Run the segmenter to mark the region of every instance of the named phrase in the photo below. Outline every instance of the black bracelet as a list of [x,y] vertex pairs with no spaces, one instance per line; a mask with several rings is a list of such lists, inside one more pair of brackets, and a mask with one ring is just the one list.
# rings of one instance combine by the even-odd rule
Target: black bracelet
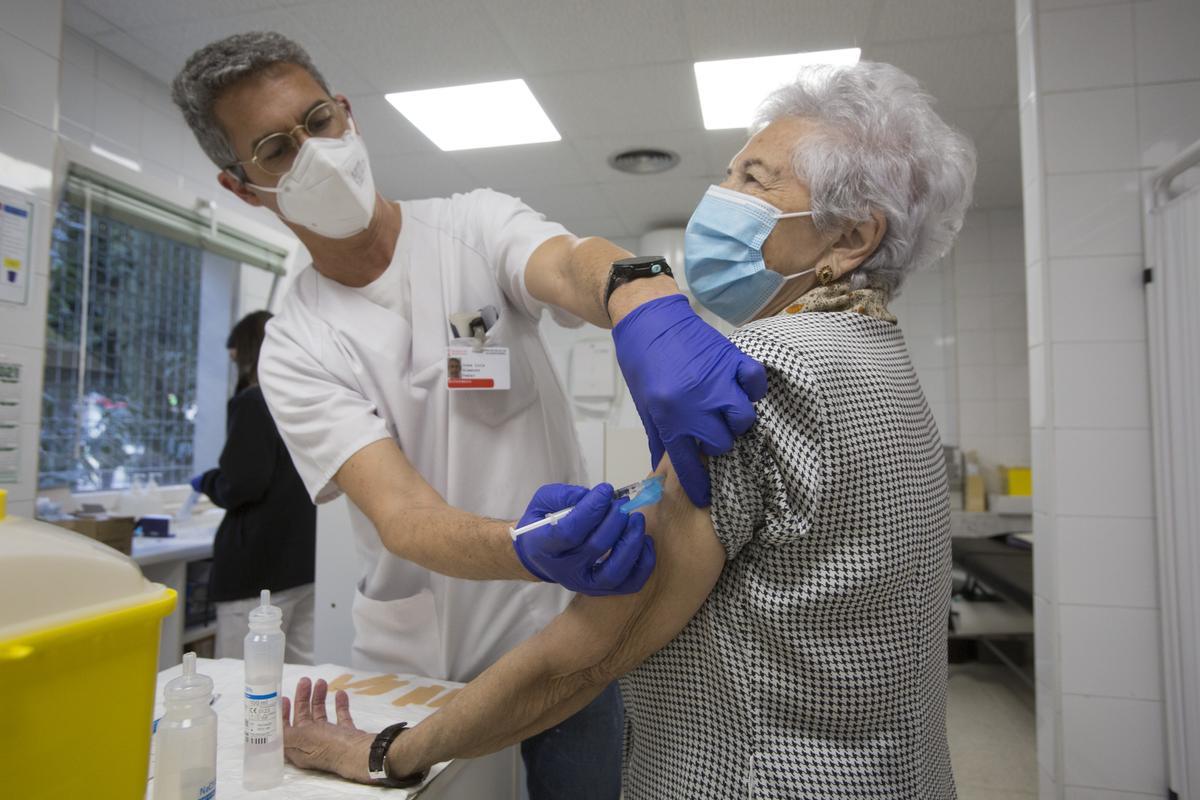
[[420,784],[426,777],[428,769],[407,776],[397,777],[390,775],[387,760],[387,753],[392,743],[407,727],[407,723],[402,722],[388,726],[377,734],[371,745],[368,760],[368,774],[373,784],[393,788],[410,788]]
[[651,256],[647,257],[636,257],[614,261],[610,269],[609,278],[604,298],[604,308],[611,318],[608,308],[612,295],[618,287],[637,279],[655,277],[662,275],[673,276],[673,272],[665,258],[661,256]]

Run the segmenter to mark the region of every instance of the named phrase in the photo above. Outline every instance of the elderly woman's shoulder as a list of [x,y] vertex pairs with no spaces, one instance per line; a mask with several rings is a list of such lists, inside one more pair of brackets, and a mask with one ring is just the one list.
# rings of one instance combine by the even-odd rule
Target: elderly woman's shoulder
[[775,370],[793,373],[819,371],[854,361],[880,345],[890,350],[903,345],[902,335],[894,324],[856,313],[837,313],[815,312],[772,316],[753,322],[736,329],[730,338],[732,342],[745,353]]

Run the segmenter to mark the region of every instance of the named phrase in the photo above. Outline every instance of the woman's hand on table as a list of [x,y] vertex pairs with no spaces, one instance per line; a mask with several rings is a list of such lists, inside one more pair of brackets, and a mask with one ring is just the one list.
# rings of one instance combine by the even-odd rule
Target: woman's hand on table
[[344,778],[362,783],[372,783],[368,775],[368,756],[375,734],[358,729],[351,716],[348,693],[339,689],[335,695],[336,722],[328,721],[326,706],[328,683],[321,678],[314,684],[306,676],[297,683],[294,701],[290,702],[286,696],[282,698],[284,754],[288,762],[300,768],[334,773]]

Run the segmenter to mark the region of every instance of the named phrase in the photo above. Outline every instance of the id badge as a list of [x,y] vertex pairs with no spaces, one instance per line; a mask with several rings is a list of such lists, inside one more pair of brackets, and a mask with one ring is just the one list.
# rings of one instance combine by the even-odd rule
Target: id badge
[[486,347],[479,349],[469,346],[449,346],[447,350],[447,387],[452,390],[510,390],[510,368],[509,347]]

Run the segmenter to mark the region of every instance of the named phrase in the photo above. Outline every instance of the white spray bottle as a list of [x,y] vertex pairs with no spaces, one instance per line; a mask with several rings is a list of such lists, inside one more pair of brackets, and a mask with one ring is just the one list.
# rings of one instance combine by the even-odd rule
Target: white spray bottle
[[196,673],[196,653],[188,652],[183,657],[183,675],[168,682],[164,689],[164,715],[157,723],[155,734],[155,763],[153,783],[153,800],[214,800],[216,788],[217,715],[211,706],[213,682],[208,676]]
[[248,790],[266,789],[279,785],[282,781],[284,767],[280,694],[281,690],[285,640],[281,627],[282,617],[281,608],[270,605],[270,590],[262,590],[260,605],[249,613],[249,631],[244,641],[245,691],[245,727],[243,773],[243,787]]

